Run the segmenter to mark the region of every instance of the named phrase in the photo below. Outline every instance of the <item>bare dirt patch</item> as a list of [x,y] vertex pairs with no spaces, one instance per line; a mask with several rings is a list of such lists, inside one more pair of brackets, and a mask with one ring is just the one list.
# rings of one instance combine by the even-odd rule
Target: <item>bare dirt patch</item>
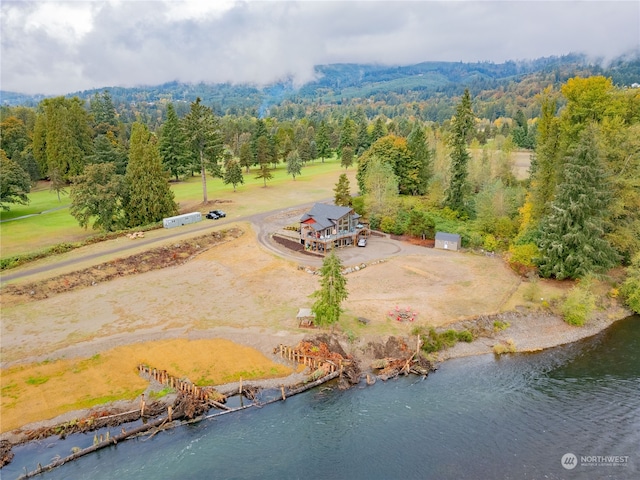
[[50,279],[18,285],[9,285],[2,289],[3,304],[8,305],[18,302],[40,300],[53,295],[95,285],[119,277],[138,274],[179,265],[207,249],[238,237],[244,233],[241,229],[234,228],[223,232],[216,232],[185,240],[180,240],[170,245],[160,247],[126,257],[117,259],[68,274],[59,275]]

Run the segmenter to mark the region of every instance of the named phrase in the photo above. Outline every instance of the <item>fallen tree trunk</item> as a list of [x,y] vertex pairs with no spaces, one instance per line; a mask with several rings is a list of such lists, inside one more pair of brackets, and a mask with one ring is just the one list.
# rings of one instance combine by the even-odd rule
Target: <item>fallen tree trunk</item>
[[66,457],[57,460],[43,467],[39,465],[37,469],[19,477],[18,480],[30,478],[49,471],[64,464],[111,445],[115,445],[120,441],[122,441],[130,437],[144,432],[150,429],[161,425],[168,420],[168,417],[156,419],[156,420],[127,431],[91,446],[76,452]]

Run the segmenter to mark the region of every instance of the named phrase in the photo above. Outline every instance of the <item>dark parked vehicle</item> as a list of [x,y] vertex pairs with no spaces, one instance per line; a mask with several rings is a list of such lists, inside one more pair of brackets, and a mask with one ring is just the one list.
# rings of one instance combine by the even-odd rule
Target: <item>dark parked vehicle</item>
[[218,210],[213,210],[208,213],[212,213],[218,216],[218,218],[222,218],[226,217],[226,213],[224,211]]
[[210,211],[210,212],[206,214],[206,218],[216,220],[220,218],[220,216],[214,211]]

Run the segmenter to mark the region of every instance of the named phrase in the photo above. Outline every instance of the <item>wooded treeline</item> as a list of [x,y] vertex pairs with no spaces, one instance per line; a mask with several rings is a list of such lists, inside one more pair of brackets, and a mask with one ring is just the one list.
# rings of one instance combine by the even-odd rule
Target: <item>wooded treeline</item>
[[[558,72],[541,72],[510,87],[474,95],[469,88],[451,100],[446,120],[426,121],[425,103],[392,101],[393,91],[369,102],[349,101],[336,105],[296,104],[289,99],[269,108],[267,116],[228,113],[221,115],[199,98],[188,104],[167,102],[152,115],[116,104],[110,91],[95,92],[89,101],[61,97],[42,100],[37,107],[1,107],[2,207],[27,201],[28,182],[47,178],[58,195],[69,189],[72,200],[71,212],[81,224],[108,231],[155,222],[178,211],[167,180],[200,174],[205,202],[207,177],[217,177],[236,188],[248,173],[267,183],[282,163],[293,178],[303,173],[305,163],[337,157],[345,169],[356,168],[359,195],[350,202],[374,227],[387,232],[432,238],[436,230],[461,234],[465,247],[506,252],[511,265],[522,273],[536,272],[548,278],[584,278],[620,264],[635,264],[640,247],[640,89],[615,86],[613,80],[603,76],[571,77],[558,88],[547,77]],[[529,178],[514,177],[513,153],[516,148],[528,148],[533,154]]]

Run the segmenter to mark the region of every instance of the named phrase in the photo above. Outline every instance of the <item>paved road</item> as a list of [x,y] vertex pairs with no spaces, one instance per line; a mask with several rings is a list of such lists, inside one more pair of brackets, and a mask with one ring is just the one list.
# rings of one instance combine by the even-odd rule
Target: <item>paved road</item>
[[[258,242],[270,251],[283,258],[311,266],[321,266],[322,258],[292,251],[278,244],[272,240],[272,234],[286,226],[297,222],[304,212],[308,210],[316,201],[291,207],[251,215],[237,218],[212,221],[205,220],[193,226],[176,228],[167,230],[166,234],[156,238],[143,238],[94,253],[79,256],[47,265],[23,269],[14,272],[1,275],[1,282],[21,279],[32,275],[80,264],[102,257],[122,253],[143,247],[150,247],[180,238],[192,237],[196,234],[208,231],[225,224],[237,222],[250,222],[255,230]],[[370,238],[367,247],[362,248],[356,247],[340,249],[337,252],[344,265],[355,265],[369,262],[376,259],[402,254],[425,253],[424,247],[419,247],[392,240],[387,237],[379,237],[375,236]]]

